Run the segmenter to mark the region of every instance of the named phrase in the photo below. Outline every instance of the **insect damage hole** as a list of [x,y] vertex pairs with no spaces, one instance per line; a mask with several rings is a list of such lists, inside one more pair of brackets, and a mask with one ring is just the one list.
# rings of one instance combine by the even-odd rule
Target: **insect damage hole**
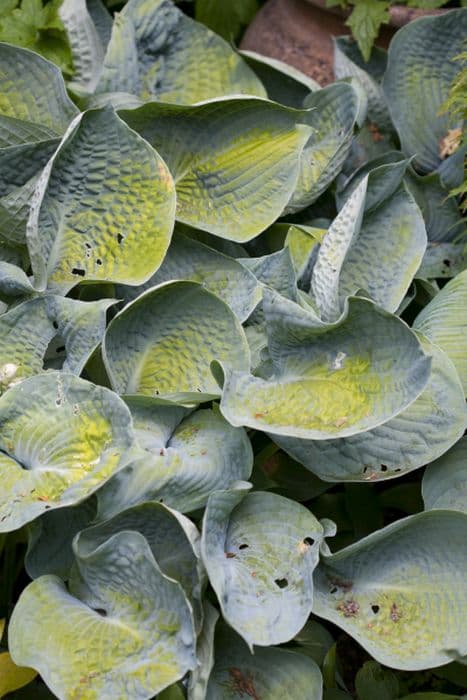
[[288,585],[288,580],[285,578],[277,578],[279,579],[275,579],[274,582],[280,589],[283,589],[287,587]]
[[243,543],[239,545],[238,549],[241,550],[246,549],[250,546],[248,544],[244,543]]
[[305,537],[303,540],[304,543],[309,546],[313,546],[315,542],[314,538],[310,537]]
[[74,267],[76,268],[72,268],[71,273],[73,275],[77,276],[84,277],[86,273],[84,269]]
[[378,614],[380,610],[380,606],[375,604],[371,606],[371,609],[374,614]]
[[101,608],[94,608],[94,612],[96,612],[99,616],[103,617],[107,617],[107,612],[105,609]]

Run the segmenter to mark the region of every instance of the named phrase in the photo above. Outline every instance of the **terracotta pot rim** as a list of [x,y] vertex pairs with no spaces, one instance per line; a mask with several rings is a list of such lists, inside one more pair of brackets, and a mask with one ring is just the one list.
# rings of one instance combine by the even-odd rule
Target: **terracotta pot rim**
[[[444,14],[456,8],[423,9],[408,7],[404,5],[394,5],[389,8],[390,18],[389,25],[393,27],[403,27],[411,21],[423,17]],[[306,2],[314,6],[341,17],[346,18],[350,15],[351,10],[346,10],[336,6],[332,7],[326,7],[326,0],[306,0]]]

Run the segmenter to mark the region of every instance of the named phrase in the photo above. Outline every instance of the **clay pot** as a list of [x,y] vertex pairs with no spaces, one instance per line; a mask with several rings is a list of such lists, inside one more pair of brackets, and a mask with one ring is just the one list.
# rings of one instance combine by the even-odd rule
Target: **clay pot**
[[[351,31],[344,23],[350,12],[337,7],[325,8],[325,0],[268,0],[248,28],[241,44],[241,48],[279,59],[294,66],[324,86],[334,81],[332,36],[348,35]],[[401,6],[391,6],[390,11],[391,23],[382,27],[376,44],[386,49],[396,29],[421,16],[445,12],[447,10],[422,10]]]

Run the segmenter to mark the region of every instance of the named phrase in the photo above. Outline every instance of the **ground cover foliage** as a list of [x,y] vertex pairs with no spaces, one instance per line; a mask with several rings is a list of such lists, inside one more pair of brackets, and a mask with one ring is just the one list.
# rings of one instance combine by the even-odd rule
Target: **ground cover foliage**
[[467,389],[467,269],[461,201],[448,193],[462,185],[465,151],[459,114],[444,110],[467,29],[467,9],[419,20],[398,31],[387,53],[375,48],[367,64],[349,39],[335,40],[336,83],[324,88],[287,66],[251,53],[242,54],[168,0],[130,0],[113,19],[99,0],[65,0],[56,10],[71,51],[72,71],[24,47],[0,43],[0,514],[1,594],[0,697],[76,700],[133,699],[375,700],[439,700],[460,698],[467,687],[467,463],[465,394]]

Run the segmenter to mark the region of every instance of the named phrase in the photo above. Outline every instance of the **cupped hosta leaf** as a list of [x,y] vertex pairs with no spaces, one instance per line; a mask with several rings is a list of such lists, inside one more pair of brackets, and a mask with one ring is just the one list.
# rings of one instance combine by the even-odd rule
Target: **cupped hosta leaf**
[[421,263],[427,244],[427,237],[423,217],[415,201],[402,184],[392,195],[385,199],[375,208],[364,214],[360,230],[347,252],[339,278],[339,295],[342,300],[363,288],[379,306],[391,312],[396,312],[406,293]]
[[199,283],[225,301],[235,313],[241,322],[246,320],[260,300],[261,296],[261,288],[253,274],[237,261],[193,239],[177,233],[173,238],[168,251],[160,268],[142,287],[127,287],[122,290],[125,301],[131,301],[148,288],[172,280],[188,280]]
[[365,177],[358,185],[346,202],[330,227],[321,244],[313,270],[311,281],[311,290],[317,306],[324,321],[335,321],[341,315],[341,306],[339,298],[339,280],[342,268],[348,251],[358,234],[361,226],[367,189],[368,177]]
[[312,313],[266,289],[264,298],[270,354],[274,372],[270,379],[264,380],[243,372],[226,370],[221,406],[222,413],[232,425],[245,425],[275,434],[314,439],[326,439],[351,435],[376,427],[399,413],[416,399],[426,385],[429,377],[431,361],[424,353],[416,336],[403,322],[364,299],[354,298],[349,300],[347,313],[333,325],[324,324]]
[[467,570],[466,545],[467,537],[467,515],[451,511],[431,511],[403,519],[376,532],[335,554],[323,558],[314,576],[315,594],[313,612],[339,626],[360,643],[380,663],[392,667],[407,670],[425,669],[465,657],[467,650],[466,626],[459,624],[467,603],[467,589],[465,585]]
[[188,104],[220,96],[236,94],[265,95],[265,90],[253,72],[238,54],[220,37],[202,25],[192,20],[175,7],[171,0],[130,0],[115,18],[111,37],[104,60],[104,66],[97,88],[99,92],[120,92],[135,93],[144,100],[155,98],[161,101]]
[[0,240],[1,250],[1,255],[3,259],[0,262],[0,292],[7,297],[14,297],[23,296],[27,297],[33,294],[35,291],[28,276],[19,265],[21,264],[21,260],[16,259],[15,263],[5,261],[5,257],[8,261],[15,259],[15,251],[19,250],[13,246],[5,245]]
[[29,576],[33,579],[46,574],[53,574],[64,580],[68,579],[74,560],[72,548],[72,541],[76,534],[88,526],[95,516],[97,509],[97,502],[95,497],[91,497],[76,506],[57,509],[45,513],[28,525],[28,547],[25,559],[25,567]]
[[320,670],[313,660],[295,652],[280,648],[255,648],[253,655],[242,639],[223,624],[217,628],[215,640],[215,665],[209,679],[206,700],[223,700],[228,697],[234,700],[250,697],[254,700],[294,700],[298,698],[305,700],[322,700],[322,680]]
[[422,481],[422,492],[425,509],[439,509],[458,510],[467,513],[467,437],[460,440],[447,452],[437,460],[428,465]]
[[172,179],[165,164],[152,147],[131,130],[111,109],[88,111],[73,123],[55,154],[47,165],[36,186],[27,231],[28,244],[37,289],[47,287],[65,293],[82,280],[105,280],[130,284],[143,284],[160,265],[168,247],[173,227],[175,207],[175,193]]
[[434,343],[443,349],[455,365],[465,391],[467,395],[467,317],[466,313],[467,297],[467,269],[450,281],[419,314],[414,322],[413,327],[425,335]]
[[266,89],[269,99],[294,108],[302,108],[304,100],[310,93],[320,89],[320,85],[310,77],[294,67],[277,59],[251,51],[244,50],[239,52],[260,79]]
[[231,487],[236,481],[249,479],[253,463],[252,447],[244,429],[231,427],[216,408],[199,410],[191,414],[177,406],[157,405],[152,398],[144,397],[128,397],[127,402],[133,417],[136,440],[143,451],[143,456],[123,469],[99,491],[99,512],[101,517],[116,513],[130,505],[154,499],[160,500],[182,512],[192,511],[205,506],[209,495],[214,491]]
[[52,63],[32,51],[0,42],[0,148],[36,141],[43,141],[62,135],[73,118],[78,114],[78,110],[68,97],[60,69]]
[[119,513],[115,517],[87,528],[78,534],[74,542],[74,548],[81,558],[88,553],[96,550],[116,533],[127,531],[137,532],[144,536],[150,547],[156,561],[164,575],[179,582],[193,607],[197,621],[202,621],[201,588],[203,584],[199,561],[199,533],[191,521],[163,504],[147,502]]
[[312,572],[318,561],[319,546],[323,536],[323,527],[306,508],[295,502],[273,493],[257,492],[246,495],[246,487],[239,487],[235,490],[216,492],[210,496],[203,520],[201,552],[210,582],[216,593],[225,619],[245,640],[251,648],[253,644],[264,646],[288,641],[301,629],[310,613],[313,599]]
[[130,413],[123,401],[111,391],[65,373],[52,372],[25,380],[9,389],[0,400],[0,469],[2,484],[0,507],[0,531],[14,530],[50,509],[75,504],[87,497],[128,461],[133,441]]
[[203,393],[219,395],[219,388],[210,370],[212,360],[218,360],[237,370],[246,370],[249,366],[249,352],[247,342],[240,324],[233,312],[222,300],[196,283],[182,281],[163,284],[145,292],[116,316],[107,329],[103,349],[104,361],[113,386],[120,394],[172,395],[178,392],[199,392],[201,400]]
[[177,220],[207,231],[217,236],[240,242],[249,240],[271,225],[283,211],[295,189],[299,172],[300,155],[312,129],[302,123],[308,112],[290,109],[265,100],[238,98],[213,101],[197,106],[187,107],[152,102],[134,110],[122,110],[120,114],[124,120],[154,146],[167,163],[175,180],[177,195]]
[[88,10],[86,0],[63,0],[60,7],[60,17],[65,27],[70,42],[73,61],[73,79],[70,87],[74,89],[79,88],[92,92],[95,88],[98,82],[104,58],[104,47],[92,17]]
[[360,82],[366,94],[368,101],[368,120],[380,130],[387,131],[392,131],[393,129],[381,83],[387,64],[387,53],[379,48],[373,47],[369,62],[365,63],[356,42],[347,37],[339,37],[334,40],[334,70],[336,79],[355,78]]
[[410,23],[397,32],[390,45],[387,70],[384,79],[384,89],[393,121],[397,129],[404,153],[410,156],[414,155],[416,164],[426,174],[436,169],[442,161],[442,142],[451,127],[448,114],[440,114],[441,107],[447,98],[451,84],[460,68],[452,58],[461,53],[467,29],[467,9],[459,9],[432,17],[425,17]]
[[453,364],[438,347],[421,337],[422,348],[432,357],[431,373],[426,387],[419,397],[403,411],[390,420],[370,430],[348,437],[331,440],[304,440],[276,435],[272,436],[274,441],[291,456],[325,481],[362,481],[393,478],[423,466],[446,452],[462,435],[467,425],[467,415],[462,387]]
[[424,279],[445,278],[450,278],[454,277],[467,268],[467,245],[464,243],[433,243],[428,245],[420,267],[417,273],[417,277]]
[[206,700],[206,691],[208,682],[214,663],[214,639],[216,624],[219,618],[219,614],[206,598],[203,607],[203,627],[197,639],[196,650],[197,662],[197,667],[191,672],[188,684],[187,694],[188,700]]
[[358,95],[351,85],[344,83],[329,86],[313,93],[305,101],[304,106],[311,110],[304,121],[314,129],[301,155],[299,178],[293,195],[286,208],[286,212],[295,212],[313,203],[335,178],[340,171],[350,149],[353,131],[357,118],[359,106]]
[[157,565],[148,543],[140,533],[127,531],[118,533],[95,549],[78,556],[78,564],[94,604],[94,609],[69,593],[59,578],[49,575],[38,578],[24,590],[15,608],[9,631],[10,652],[16,663],[28,664],[39,671],[43,679],[60,700],[75,698],[131,697],[137,700],[149,700],[152,696],[180,678],[195,665],[194,649],[195,637],[191,608],[179,583],[165,576]]
[[[5,385],[0,378],[0,393],[11,383],[42,372],[48,363],[50,368],[54,368],[54,357],[47,353],[51,351],[64,370],[79,375],[87,361],[103,337],[106,325],[106,311],[115,301],[106,299],[92,302],[87,302],[51,295],[28,300],[12,308],[0,317],[0,374],[5,371],[9,378]],[[56,339],[55,347],[50,344]]]
[[407,173],[407,185],[421,210],[426,224],[427,234],[429,241],[438,242],[447,242],[456,240],[459,234],[466,231],[466,224],[461,215],[455,198],[449,196],[449,191],[443,185],[437,172],[422,177],[410,168]]

